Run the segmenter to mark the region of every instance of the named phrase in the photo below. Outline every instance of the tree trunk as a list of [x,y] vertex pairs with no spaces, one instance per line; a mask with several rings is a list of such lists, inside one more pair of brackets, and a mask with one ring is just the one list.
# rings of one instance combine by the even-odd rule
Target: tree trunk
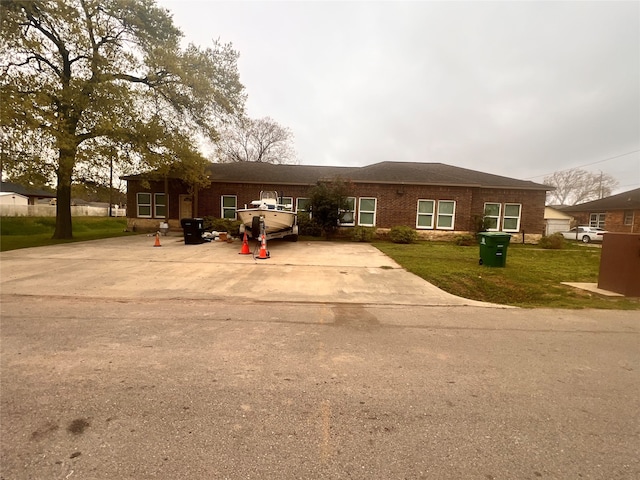
[[61,148],[59,155],[59,165],[57,171],[57,183],[56,202],[57,206],[56,223],[53,239],[73,239],[72,228],[71,203],[71,187],[73,167],[75,159],[75,148],[71,149],[67,149]]

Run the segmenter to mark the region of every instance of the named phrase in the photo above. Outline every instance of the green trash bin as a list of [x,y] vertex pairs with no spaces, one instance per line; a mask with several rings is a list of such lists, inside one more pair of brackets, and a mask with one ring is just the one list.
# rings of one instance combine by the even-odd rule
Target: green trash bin
[[511,235],[507,233],[497,232],[479,232],[480,248],[480,257],[479,264],[492,267],[505,267],[508,247],[511,237]]

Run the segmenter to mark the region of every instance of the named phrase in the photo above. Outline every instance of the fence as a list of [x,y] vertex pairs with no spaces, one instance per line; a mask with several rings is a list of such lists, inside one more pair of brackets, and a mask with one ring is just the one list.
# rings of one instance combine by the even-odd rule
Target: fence
[[[46,217],[56,217],[56,206],[48,205],[0,205],[0,216],[15,217],[23,216]],[[110,215],[107,207],[77,206],[71,206],[71,215],[76,217],[83,216],[99,216],[106,217]],[[112,208],[112,216],[119,217],[126,217],[126,208]]]

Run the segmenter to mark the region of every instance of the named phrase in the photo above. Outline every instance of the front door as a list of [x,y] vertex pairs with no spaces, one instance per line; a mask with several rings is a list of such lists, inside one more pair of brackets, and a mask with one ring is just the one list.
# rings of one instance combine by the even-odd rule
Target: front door
[[180,195],[179,197],[180,207],[179,211],[180,219],[187,218],[193,218],[193,199],[192,195]]

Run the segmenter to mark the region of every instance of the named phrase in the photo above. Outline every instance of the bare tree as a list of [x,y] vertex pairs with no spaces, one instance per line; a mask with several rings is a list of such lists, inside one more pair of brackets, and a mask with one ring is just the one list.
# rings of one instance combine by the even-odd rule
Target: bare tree
[[245,117],[236,119],[230,123],[221,132],[217,144],[217,156],[220,162],[226,163],[239,162],[256,162],[278,164],[288,164],[297,163],[296,155],[293,145],[293,135],[290,129],[283,127],[269,117],[262,118],[256,120]]
[[612,176],[608,174],[591,172],[580,169],[571,169],[556,172],[544,178],[544,184],[555,187],[555,190],[548,192],[547,199],[547,204],[566,205],[574,205],[610,196],[614,188],[618,185],[618,181]]

